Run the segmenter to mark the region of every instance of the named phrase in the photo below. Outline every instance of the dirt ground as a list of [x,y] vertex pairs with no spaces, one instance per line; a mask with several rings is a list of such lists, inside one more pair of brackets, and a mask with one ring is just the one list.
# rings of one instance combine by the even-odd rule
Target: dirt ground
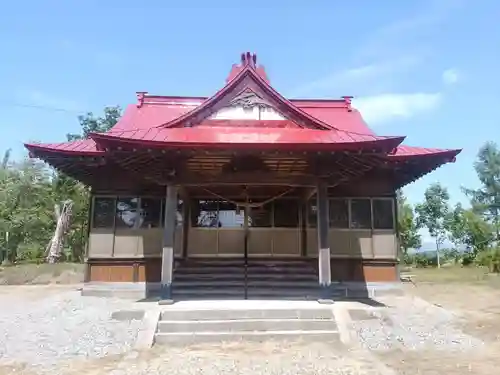
[[415,277],[415,284],[406,284],[405,288],[408,294],[415,295],[431,303],[453,312],[458,317],[456,325],[466,333],[482,340],[486,343],[485,347],[472,352],[462,353],[435,351],[424,352],[420,351],[395,351],[376,354],[384,363],[395,370],[401,375],[424,374],[428,375],[439,374],[455,375],[470,374],[483,375],[498,373],[500,350],[500,275],[488,275],[484,270],[475,268],[452,268],[447,269],[415,269],[410,271]]

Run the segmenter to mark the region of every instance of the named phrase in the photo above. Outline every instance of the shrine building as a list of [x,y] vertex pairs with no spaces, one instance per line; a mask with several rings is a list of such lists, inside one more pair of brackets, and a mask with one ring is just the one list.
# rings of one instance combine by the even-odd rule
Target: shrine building
[[89,139],[61,143],[25,144],[31,155],[90,187],[91,195],[86,265],[85,290],[120,291],[139,297],[160,293],[164,299],[231,298],[306,298],[335,299],[341,285],[371,286],[396,283],[399,279],[396,191],[446,163],[454,161],[460,150],[426,148],[403,145],[404,136],[385,136],[374,134],[347,96],[337,99],[291,99],[283,97],[271,84],[262,65],[258,65],[256,55],[244,53],[239,64],[233,65],[223,87],[209,97],[162,96],[138,91],[136,103],[129,105],[116,125],[108,133],[91,133]]

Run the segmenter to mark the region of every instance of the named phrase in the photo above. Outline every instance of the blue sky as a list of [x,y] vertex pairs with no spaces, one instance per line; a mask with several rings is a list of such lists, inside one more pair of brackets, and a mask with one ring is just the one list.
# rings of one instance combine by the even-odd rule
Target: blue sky
[[151,0],[144,2],[135,0],[21,1],[3,3],[0,18],[0,40],[2,47],[0,70],[1,150],[13,148],[15,157],[23,157],[22,141],[63,141],[66,133],[78,131],[77,114],[89,111],[99,113],[104,106],[135,102],[135,91],[175,95],[210,95],[222,86],[232,63],[237,62],[242,51],[256,52],[276,89],[286,96],[305,97],[338,97],[342,95],[355,95],[355,102],[372,128],[381,135],[407,135],[407,145],[464,149],[456,163],[448,165],[408,187],[405,192],[413,203],[421,200],[428,183],[439,181],[449,188],[453,201],[465,200],[459,186],[477,186],[477,180],[472,165],[478,149],[486,140],[498,140],[500,131],[496,108],[500,102],[498,69],[500,53],[500,2],[496,0],[331,1],[190,1],[185,3]]

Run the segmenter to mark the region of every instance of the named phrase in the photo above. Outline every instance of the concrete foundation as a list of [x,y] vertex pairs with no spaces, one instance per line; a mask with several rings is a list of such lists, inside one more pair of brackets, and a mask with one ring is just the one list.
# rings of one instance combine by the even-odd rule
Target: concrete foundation
[[[82,291],[82,296],[89,296],[110,297],[139,300],[149,298],[160,298],[161,283],[149,283],[139,282],[135,283],[125,282],[91,282],[84,284]],[[368,283],[352,282],[350,283],[333,283],[330,288],[331,297],[333,301],[349,299],[369,299],[391,295],[403,295],[404,293],[399,282],[395,283],[379,282],[381,283]]]

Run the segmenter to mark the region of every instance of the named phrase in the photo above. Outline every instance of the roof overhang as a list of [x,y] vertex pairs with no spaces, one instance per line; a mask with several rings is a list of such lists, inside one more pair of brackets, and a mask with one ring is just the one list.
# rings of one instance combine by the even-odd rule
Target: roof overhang
[[379,153],[390,153],[403,141],[405,137],[382,137],[370,135],[363,135],[333,130],[329,131],[306,129],[272,128],[195,127],[193,128],[159,128],[143,130],[101,133],[92,133],[91,136],[95,142],[103,148],[145,147],[150,148],[185,148],[204,147],[214,149],[226,149],[230,148],[251,150],[272,149],[277,149],[301,151],[353,151]]

